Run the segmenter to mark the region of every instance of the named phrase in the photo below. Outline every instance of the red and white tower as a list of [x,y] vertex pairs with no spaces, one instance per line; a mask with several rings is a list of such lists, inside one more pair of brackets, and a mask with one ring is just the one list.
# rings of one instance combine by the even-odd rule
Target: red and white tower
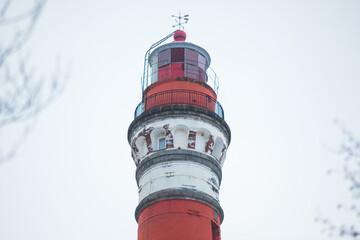
[[[224,217],[223,211],[219,203],[219,189],[222,177],[222,168],[231,136],[230,130],[224,119],[224,112],[217,99],[218,81],[216,75],[209,67],[211,61],[208,52],[199,46],[185,41],[187,36],[184,31],[178,30],[153,45],[145,55],[145,65],[142,83],[143,99],[135,111],[135,118],[128,130],[128,139],[136,166],[136,178],[139,195],[139,203],[135,212],[135,216],[138,223],[138,240],[220,240],[220,225]],[[174,36],[174,42],[161,45],[167,38]]]

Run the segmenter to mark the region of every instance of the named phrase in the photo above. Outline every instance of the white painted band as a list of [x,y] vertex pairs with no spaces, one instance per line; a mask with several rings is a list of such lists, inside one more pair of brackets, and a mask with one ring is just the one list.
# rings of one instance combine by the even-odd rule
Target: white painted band
[[192,189],[207,194],[219,202],[219,180],[216,174],[211,171],[211,169],[201,164],[185,161],[177,161],[175,162],[164,162],[150,168],[143,174],[139,180],[139,202],[141,201],[149,195],[156,192],[168,189]]

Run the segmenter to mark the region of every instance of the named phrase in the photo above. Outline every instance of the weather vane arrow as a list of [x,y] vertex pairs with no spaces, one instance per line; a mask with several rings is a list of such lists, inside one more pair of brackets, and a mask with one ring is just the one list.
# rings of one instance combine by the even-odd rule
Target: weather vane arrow
[[183,25],[187,23],[189,19],[189,15],[187,14],[183,16],[182,17],[180,12],[179,11],[179,16],[174,15],[170,16],[173,17],[175,21],[178,24],[176,24],[171,27],[175,28],[173,27],[178,27],[178,29],[184,29],[184,26]]

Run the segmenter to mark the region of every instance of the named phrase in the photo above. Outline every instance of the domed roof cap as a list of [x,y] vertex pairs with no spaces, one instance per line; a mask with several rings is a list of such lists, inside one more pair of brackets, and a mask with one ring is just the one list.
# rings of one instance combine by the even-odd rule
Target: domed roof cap
[[178,30],[174,33],[173,37],[176,42],[184,42],[186,39],[186,33],[182,30]]

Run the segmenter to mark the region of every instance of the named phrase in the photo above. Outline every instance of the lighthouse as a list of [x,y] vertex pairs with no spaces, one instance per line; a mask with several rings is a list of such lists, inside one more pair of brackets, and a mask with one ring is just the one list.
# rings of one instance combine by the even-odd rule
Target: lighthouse
[[[138,240],[220,240],[220,225],[225,217],[219,201],[219,193],[222,177],[222,169],[231,137],[230,129],[225,121],[223,109],[217,98],[219,82],[216,74],[210,67],[211,59],[209,53],[200,46],[186,41],[186,33],[179,29],[152,45],[145,55],[144,73],[142,79],[142,100],[135,110],[135,116],[128,130],[128,140],[131,147],[131,154],[136,166],[136,181],[138,188],[139,202],[135,212],[135,217],[138,224]],[[172,36],[174,41],[163,43]]]

